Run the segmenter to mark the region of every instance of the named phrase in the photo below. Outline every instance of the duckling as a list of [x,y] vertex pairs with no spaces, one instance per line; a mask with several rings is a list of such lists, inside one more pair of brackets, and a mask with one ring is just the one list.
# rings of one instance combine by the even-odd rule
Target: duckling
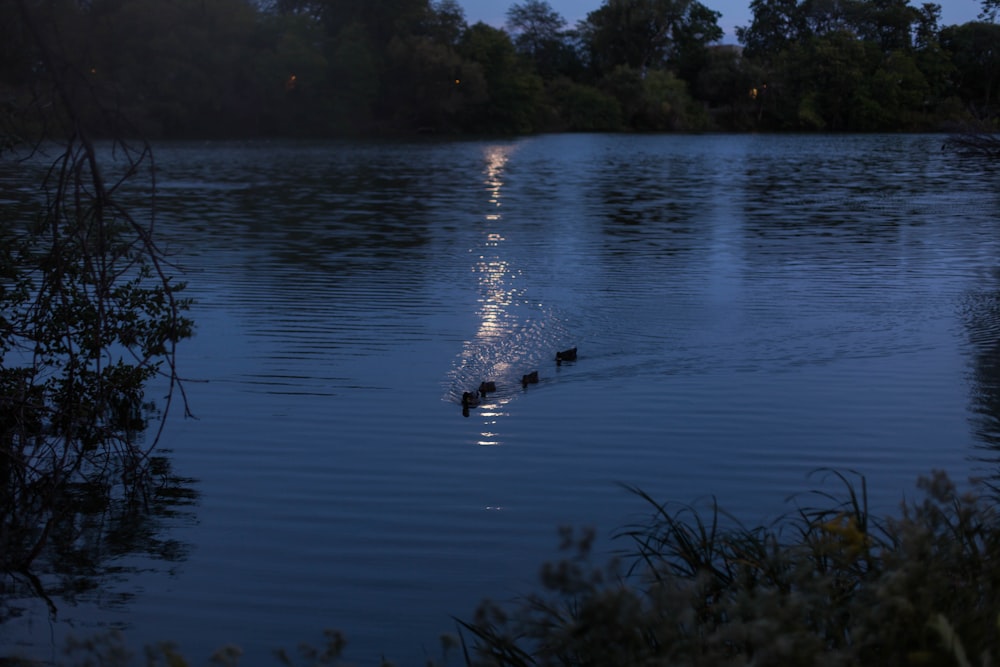
[[538,371],[536,370],[528,374],[523,375],[521,380],[522,386],[526,388],[528,384],[537,384],[539,381]]
[[463,409],[467,409],[471,407],[478,407],[479,403],[479,392],[467,392],[463,392],[462,401],[462,405]]
[[557,352],[556,357],[557,365],[560,365],[562,361],[575,361],[577,358],[577,348],[575,347],[567,350]]
[[496,392],[496,386],[495,382],[491,381],[483,381],[479,388],[479,394],[484,397],[486,397],[487,393]]

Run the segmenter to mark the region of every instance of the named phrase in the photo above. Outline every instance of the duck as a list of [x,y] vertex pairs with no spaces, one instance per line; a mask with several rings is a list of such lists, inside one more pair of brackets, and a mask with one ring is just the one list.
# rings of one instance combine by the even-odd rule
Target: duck
[[575,361],[577,358],[577,347],[562,351],[558,351],[555,357],[558,365],[563,361]]
[[467,392],[463,392],[462,399],[462,405],[463,409],[467,409],[471,407],[478,407],[479,403],[479,392]]
[[528,374],[523,375],[521,382],[523,387],[527,387],[528,384],[536,384],[539,382],[538,371],[536,370]]
[[484,397],[486,397],[487,393],[491,393],[497,391],[495,382],[491,381],[483,381],[480,385],[479,390],[479,394]]

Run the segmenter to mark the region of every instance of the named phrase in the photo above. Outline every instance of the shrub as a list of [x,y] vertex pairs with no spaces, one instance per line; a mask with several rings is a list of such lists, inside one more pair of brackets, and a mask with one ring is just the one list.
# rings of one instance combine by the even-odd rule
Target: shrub
[[937,472],[917,482],[924,499],[903,506],[901,517],[876,521],[868,513],[865,481],[834,473],[844,486],[846,497],[818,494],[833,504],[827,507],[802,507],[770,526],[746,529],[713,503],[706,512],[690,506],[658,503],[638,489],[631,489],[653,507],[649,522],[625,528],[616,536],[631,543],[620,559],[600,568],[591,565],[592,532],[563,531],[563,547],[572,550],[566,559],[543,567],[540,590],[505,607],[486,601],[463,627],[473,638],[474,665],[798,665],[990,664],[1000,651],[1000,538],[995,501],[986,493],[960,492],[944,473]]

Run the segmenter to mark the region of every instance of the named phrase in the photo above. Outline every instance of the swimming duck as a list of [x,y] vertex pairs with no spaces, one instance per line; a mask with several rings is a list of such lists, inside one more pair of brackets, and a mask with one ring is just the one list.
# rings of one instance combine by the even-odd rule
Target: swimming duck
[[479,392],[467,392],[463,392],[462,401],[462,406],[464,410],[471,407],[477,407],[479,404]]
[[556,353],[556,358],[557,364],[561,364],[562,361],[575,361],[577,358],[577,349],[576,347],[569,349],[564,351],[560,351]]
[[523,387],[527,387],[528,384],[537,384],[539,381],[538,372],[537,370],[527,374],[523,375],[521,382]]
[[487,393],[496,392],[496,386],[495,382],[491,381],[485,381],[480,384],[479,390],[479,394],[484,397],[486,397]]

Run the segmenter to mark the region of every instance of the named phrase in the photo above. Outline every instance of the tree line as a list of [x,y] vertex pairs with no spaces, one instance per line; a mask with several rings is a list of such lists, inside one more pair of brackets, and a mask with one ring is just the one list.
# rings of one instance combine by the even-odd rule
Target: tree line
[[[39,133],[53,103],[41,93],[56,76],[71,87],[89,126],[109,132],[122,130],[152,138],[385,135],[423,133],[523,133],[545,131],[686,131],[719,130],[921,131],[974,121],[989,127],[997,123],[1000,80],[1000,24],[995,23],[1000,0],[983,0],[980,21],[942,27],[940,4],[926,2],[916,8],[906,0],[751,0],[752,21],[736,30],[740,45],[721,45],[720,13],[696,0],[606,0],[573,27],[544,0],[524,0],[509,6],[505,28],[468,22],[457,0],[49,0],[30,4],[35,19],[26,22],[11,2],[0,5],[0,135],[8,144],[23,134]],[[54,59],[39,59],[31,29],[58,46]]]

